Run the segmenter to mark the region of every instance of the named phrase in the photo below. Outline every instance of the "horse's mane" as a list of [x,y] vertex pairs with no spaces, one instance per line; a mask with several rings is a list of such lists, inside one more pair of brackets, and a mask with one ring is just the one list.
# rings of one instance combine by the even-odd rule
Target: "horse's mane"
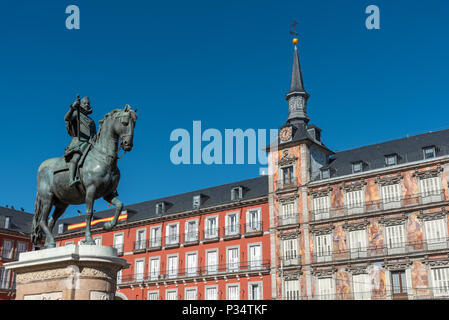
[[137,119],[137,115],[135,111],[130,108],[129,109],[125,108],[126,109],[114,109],[110,112],[105,115],[103,119],[99,121],[99,128],[97,132],[93,138],[91,139],[92,143],[96,143],[100,137],[103,125],[106,120],[114,118],[122,114],[123,113],[129,113],[135,123]]

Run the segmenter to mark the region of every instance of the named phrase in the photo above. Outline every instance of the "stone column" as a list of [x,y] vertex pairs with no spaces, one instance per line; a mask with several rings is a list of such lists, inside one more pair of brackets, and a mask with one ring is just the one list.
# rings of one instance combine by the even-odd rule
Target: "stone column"
[[117,256],[117,250],[111,247],[91,245],[70,245],[66,246],[21,253],[18,261],[5,264],[5,268],[16,273],[16,300],[113,300],[115,296],[117,271],[129,266],[126,260]]

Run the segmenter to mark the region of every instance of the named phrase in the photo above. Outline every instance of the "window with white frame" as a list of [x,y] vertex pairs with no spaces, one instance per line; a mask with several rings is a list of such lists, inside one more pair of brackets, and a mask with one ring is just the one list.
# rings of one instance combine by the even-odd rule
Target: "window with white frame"
[[358,213],[362,212],[363,211],[364,203],[364,193],[363,189],[359,189],[361,190],[346,191],[345,194],[345,205],[347,209],[349,214]]
[[352,164],[352,169],[353,173],[358,173],[363,171],[363,163],[361,162],[356,162]]
[[197,300],[197,288],[186,288],[185,291],[185,296],[184,300]]
[[315,220],[328,219],[330,216],[330,198],[328,195],[326,196],[313,197],[312,204],[314,215]]
[[171,290],[166,290],[166,300],[178,300],[177,293],[177,289],[169,289]]
[[135,263],[135,280],[138,281],[143,281],[144,277],[144,269],[145,261],[143,260],[136,260]]
[[176,255],[172,255],[174,256],[168,256],[167,259],[167,277],[170,278],[175,278],[177,277],[178,269],[178,256]]
[[198,221],[196,220],[190,220],[185,222],[185,238],[186,242],[191,242],[198,241]]
[[148,294],[148,300],[159,300],[159,292],[157,291],[149,291]]
[[205,237],[209,239],[218,237],[218,217],[216,216],[212,217],[207,217],[205,223]]
[[228,235],[234,235],[239,234],[239,218],[238,220],[239,214],[237,213],[228,213],[226,216],[225,234]]
[[141,250],[146,248],[146,229],[141,229],[136,231],[136,244],[135,249],[137,250]]
[[449,294],[449,268],[435,268],[431,270],[433,284],[433,288],[434,296],[437,297],[448,296]]
[[197,274],[198,260],[198,254],[195,252],[189,252],[191,253],[186,253],[186,276],[194,276]]
[[325,261],[330,261],[332,257],[332,234],[324,234],[315,236],[316,252],[318,262]]
[[160,271],[160,257],[151,257],[149,263],[150,274],[149,275],[150,280],[157,280],[159,279]]
[[292,224],[297,222],[295,209],[295,205],[294,201],[289,201],[291,202],[285,202],[281,204],[281,210],[280,225],[285,225]]
[[150,230],[150,247],[152,248],[161,246],[161,227],[159,226],[157,227],[152,227]]
[[73,241],[69,241],[65,243],[65,246],[72,245],[74,245],[74,242]]
[[228,284],[227,287],[227,300],[240,300],[240,291],[239,284]]
[[179,242],[179,223],[174,223],[176,224],[170,224],[166,226],[166,244],[169,245],[174,244],[178,244]]
[[10,275],[11,270],[6,270],[5,268],[1,267],[0,268],[0,289],[6,289],[10,288]]
[[27,252],[28,248],[28,243],[23,241],[18,241],[17,244],[17,257],[19,257],[19,254],[23,252]]
[[397,155],[395,154],[391,154],[393,155],[389,155],[385,156],[385,162],[386,166],[392,166],[397,164]]
[[229,272],[238,271],[239,267],[239,248],[237,247],[233,248],[227,248],[227,269]]
[[352,258],[365,257],[366,257],[367,249],[367,232],[364,228],[360,230],[354,230],[349,232],[349,246]]
[[429,146],[431,147],[427,147],[423,148],[423,153],[424,159],[428,159],[436,157],[436,151],[434,146]]
[[352,276],[353,290],[353,294],[354,300],[370,300],[371,298],[371,280],[368,274],[358,274]]
[[445,219],[436,219],[432,220],[426,220],[424,224],[425,224],[425,228],[426,240],[428,245],[441,244],[445,244],[447,240],[447,225]]
[[117,273],[117,279],[116,277],[117,284],[121,284],[122,282],[122,270],[119,270]]
[[294,168],[293,166],[289,166],[281,169],[282,171],[282,182],[284,185],[293,184],[295,181],[295,177]]
[[100,246],[102,245],[102,237],[94,237],[93,239],[95,243],[95,245]]
[[335,290],[334,280],[331,276],[327,278],[319,278],[318,281],[318,296],[319,300],[333,300],[334,298],[334,288]]
[[299,300],[300,298],[300,284],[299,280],[285,280],[284,283],[284,289],[285,293],[284,296],[284,300]]
[[251,270],[260,269],[262,265],[262,249],[261,244],[250,244],[249,247],[248,258],[249,266]]
[[284,239],[282,240],[283,260],[284,264],[290,265],[291,264],[296,262],[298,257],[298,241],[297,237],[292,239]]
[[260,209],[252,209],[247,211],[246,216],[247,214],[247,225],[246,232],[257,231],[261,231],[262,227],[260,215]]
[[424,204],[425,203],[434,202],[442,200],[441,195],[441,189],[442,191],[441,182],[441,178],[438,176],[433,177],[423,178],[419,179],[419,185],[421,194],[421,198]]
[[218,287],[216,286],[206,286],[205,289],[205,300],[218,300]]
[[400,206],[401,198],[401,187],[399,183],[395,183],[397,184],[393,184],[383,185],[381,187],[381,191],[382,203],[388,208]]
[[2,256],[3,258],[8,259],[12,259],[13,253],[13,251],[14,241],[9,239],[4,239],[3,241]]
[[243,188],[241,187],[236,187],[231,190],[231,200],[238,200],[242,198],[243,196]]
[[165,213],[165,202],[161,202],[156,204],[156,213],[157,215],[161,215],[161,214]]
[[194,196],[193,197],[193,209],[197,209],[200,208],[201,204],[201,195],[196,195]]
[[385,228],[386,232],[386,245],[390,252],[390,253],[394,253],[394,251],[403,249],[405,246],[405,240],[404,225],[402,224],[398,224],[396,225],[388,226]]
[[209,274],[214,274],[217,272],[218,268],[218,250],[214,250],[210,251],[207,251],[206,254],[206,260],[207,264],[206,266],[208,275]]
[[119,233],[121,234],[114,234],[113,243],[113,247],[117,249],[118,254],[123,254],[123,243],[124,237],[123,233]]
[[263,300],[262,291],[262,283],[260,282],[249,282],[248,285],[248,300]]

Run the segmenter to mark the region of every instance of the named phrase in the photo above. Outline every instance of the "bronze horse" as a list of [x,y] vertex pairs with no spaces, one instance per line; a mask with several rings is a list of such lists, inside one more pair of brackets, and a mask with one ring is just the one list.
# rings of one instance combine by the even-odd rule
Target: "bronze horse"
[[[116,109],[107,114],[100,123],[100,127],[98,132],[91,141],[91,146],[79,170],[80,184],[71,186],[67,165],[63,157],[48,159],[40,165],[37,177],[37,190],[31,234],[33,244],[38,245],[42,239],[43,233],[45,234],[45,248],[55,247],[55,243],[52,230],[57,220],[64,212],[69,205],[86,204],[86,219],[85,242],[90,245],[96,244],[91,236],[91,223],[94,201],[101,197],[116,208],[113,220],[104,224],[103,228],[110,231],[116,224],[124,204],[118,199],[116,190],[120,179],[120,172],[117,165],[119,146],[119,138],[121,148],[126,152],[132,150],[134,130],[138,114],[127,105],[124,109]],[[54,205],[54,212],[49,220],[49,215]]]

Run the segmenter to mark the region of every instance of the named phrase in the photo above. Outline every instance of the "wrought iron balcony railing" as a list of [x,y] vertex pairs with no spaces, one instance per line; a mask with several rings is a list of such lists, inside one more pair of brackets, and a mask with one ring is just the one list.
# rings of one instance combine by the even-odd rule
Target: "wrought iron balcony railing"
[[243,225],[243,229],[246,236],[247,235],[253,233],[258,234],[262,232],[262,221],[253,221],[255,222],[248,223]]
[[287,217],[279,216],[278,219],[278,226],[284,226],[291,225],[299,223],[298,217],[298,213],[295,213],[294,215]]
[[300,264],[300,258],[299,254],[295,253],[290,253],[292,254],[285,255],[281,257],[283,267],[296,266]]
[[134,252],[145,251],[147,247],[148,241],[146,240],[142,240],[138,241],[135,241],[133,244]]
[[339,219],[343,217],[382,211],[391,210],[399,208],[423,205],[435,202],[445,201],[444,190],[439,190],[434,192],[420,193],[403,197],[399,200],[394,200],[386,201],[382,199],[378,200],[368,201],[356,205],[348,206],[346,205],[338,207],[322,209],[311,209],[312,221],[318,221],[328,219]]
[[188,232],[183,234],[183,244],[187,245],[190,244],[195,244],[199,242],[199,237],[200,235],[198,231],[191,231],[193,232]]
[[241,225],[239,224],[234,224],[232,225],[228,225],[227,227],[223,227],[223,237],[226,238],[232,238],[239,237],[241,234]]

